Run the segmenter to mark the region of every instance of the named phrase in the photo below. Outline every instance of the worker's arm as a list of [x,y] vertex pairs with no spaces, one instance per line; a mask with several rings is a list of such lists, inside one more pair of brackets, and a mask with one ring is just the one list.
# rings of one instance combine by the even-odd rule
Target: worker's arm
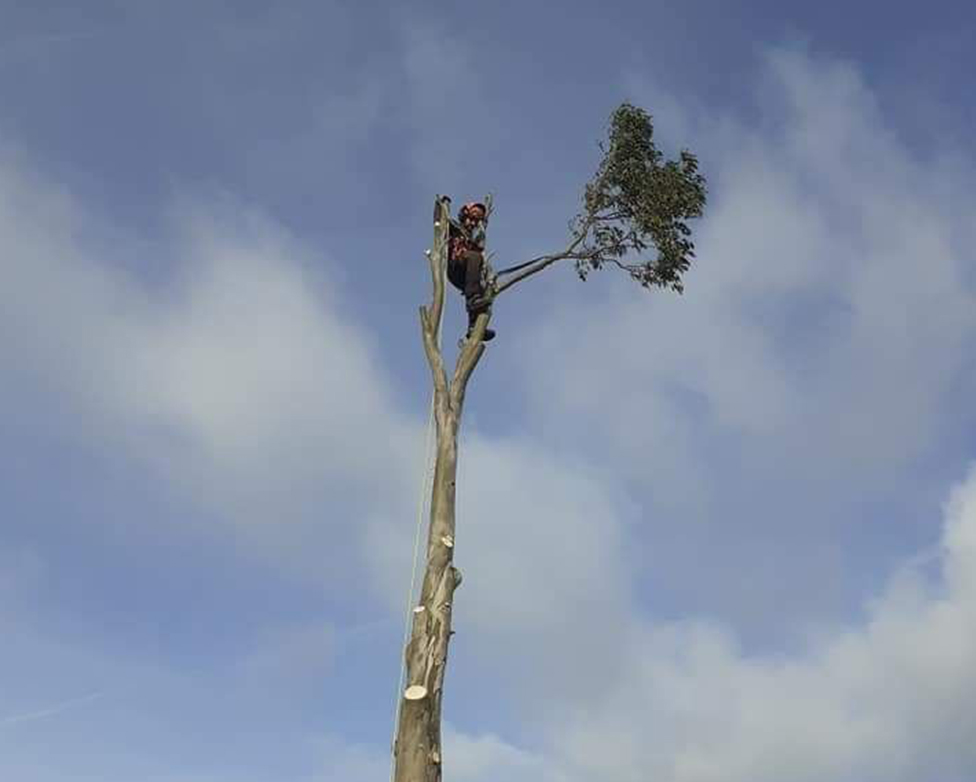
[[486,232],[484,222],[478,222],[473,228],[468,235],[468,238],[472,246],[479,251],[484,251],[486,242]]

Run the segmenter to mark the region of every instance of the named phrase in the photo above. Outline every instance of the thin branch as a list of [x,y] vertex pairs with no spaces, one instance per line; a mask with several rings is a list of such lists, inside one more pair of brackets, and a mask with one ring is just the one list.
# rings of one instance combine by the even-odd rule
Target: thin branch
[[552,255],[540,256],[538,260],[530,266],[514,275],[510,278],[496,287],[494,293],[495,297],[525,279],[542,271],[560,260],[577,257],[576,250],[585,239],[594,218],[589,218],[577,233],[576,237],[564,251]]
[[639,264],[624,264],[619,259],[612,257],[601,258],[601,262],[609,263],[632,275],[643,267]]
[[436,339],[436,332],[433,328],[429,312],[423,305],[420,309],[420,317],[422,329],[422,336],[425,353],[431,370],[436,399],[446,398],[448,389],[446,372],[441,351]]
[[444,197],[439,197],[435,203],[434,218],[434,236],[433,247],[428,253],[428,258],[431,270],[432,285],[431,326],[434,333],[438,333],[443,311],[445,292],[445,271],[447,258],[450,214],[448,204]]
[[467,385],[472,374],[485,350],[485,345],[482,339],[490,318],[489,313],[482,313],[477,318],[470,334],[463,344],[461,351],[458,356],[450,391],[451,406],[459,417]]
[[438,337],[443,312],[445,295],[446,257],[448,246],[450,212],[447,199],[439,196],[435,202],[433,247],[427,253],[431,272],[432,284],[432,301],[430,307],[421,307],[420,312],[424,350],[431,370],[438,408],[448,404],[448,382]]
[[496,287],[494,294],[496,297],[506,290],[525,279],[547,268],[555,263],[568,257],[566,254],[561,253],[556,255],[545,256],[537,262],[517,273]]

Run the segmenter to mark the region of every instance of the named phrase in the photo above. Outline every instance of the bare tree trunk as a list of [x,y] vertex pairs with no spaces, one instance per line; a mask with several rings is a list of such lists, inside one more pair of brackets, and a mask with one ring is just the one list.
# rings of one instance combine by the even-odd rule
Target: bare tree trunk
[[481,339],[490,316],[480,315],[470,338],[465,341],[458,357],[453,377],[449,384],[438,339],[438,334],[444,306],[446,261],[449,231],[449,200],[439,197],[435,200],[433,247],[429,254],[433,287],[432,305],[420,309],[423,342],[433,381],[437,448],[431,504],[426,566],[419,604],[414,609],[411,637],[405,651],[407,686],[403,692],[394,751],[394,782],[441,782],[441,708],[444,676],[451,630],[451,615],[454,592],[461,579],[459,571],[453,565],[455,526],[455,487],[457,463],[457,438],[466,386],[484,351]]

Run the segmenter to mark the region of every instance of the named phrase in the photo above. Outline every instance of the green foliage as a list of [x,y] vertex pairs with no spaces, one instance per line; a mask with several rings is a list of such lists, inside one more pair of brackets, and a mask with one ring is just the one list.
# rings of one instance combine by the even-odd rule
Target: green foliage
[[[687,220],[701,216],[706,202],[706,183],[698,168],[697,157],[687,150],[682,150],[678,160],[665,160],[654,144],[652,118],[646,111],[625,102],[610,117],[608,142],[599,144],[604,156],[595,175],[585,188],[584,209],[571,223],[576,245],[573,254],[578,272],[584,280],[589,271],[610,264],[625,270],[645,287],[666,287],[682,293],[682,275],[690,266],[694,251]],[[624,262],[634,254],[639,256],[652,247],[657,250],[655,258]]]

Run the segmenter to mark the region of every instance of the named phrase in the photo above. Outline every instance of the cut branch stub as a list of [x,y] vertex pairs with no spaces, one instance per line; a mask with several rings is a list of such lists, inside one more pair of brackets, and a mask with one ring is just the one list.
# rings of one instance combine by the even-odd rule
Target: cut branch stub
[[411,701],[416,701],[421,700],[427,697],[428,691],[426,687],[422,685],[413,685],[405,689],[404,696],[405,699]]

